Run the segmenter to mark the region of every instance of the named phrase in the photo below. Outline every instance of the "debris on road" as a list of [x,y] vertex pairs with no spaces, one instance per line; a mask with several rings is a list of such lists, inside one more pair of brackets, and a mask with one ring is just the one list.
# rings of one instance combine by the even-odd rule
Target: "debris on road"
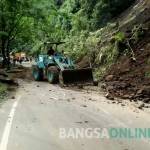
[[15,96],[12,96],[11,99],[15,99]]
[[138,104],[137,108],[141,109],[145,106],[144,102],[142,102]]
[[15,80],[8,77],[4,77],[0,76],[0,82],[3,83],[12,84],[16,84],[16,81]]
[[105,81],[112,81],[114,77],[114,75],[109,75],[105,77]]
[[1,83],[14,84],[15,82],[16,81],[12,78],[10,76],[4,69],[0,69],[0,81]]
[[89,121],[84,121],[84,123],[89,123]]
[[114,98],[112,94],[111,93],[107,93],[105,96],[106,98],[110,100],[114,100]]
[[81,107],[85,107],[86,109],[87,105],[81,105]]

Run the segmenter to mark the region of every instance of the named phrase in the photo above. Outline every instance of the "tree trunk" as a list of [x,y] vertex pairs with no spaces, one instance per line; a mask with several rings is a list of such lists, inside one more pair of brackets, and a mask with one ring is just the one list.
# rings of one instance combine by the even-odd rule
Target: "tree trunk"
[[2,65],[3,69],[6,65],[7,61],[5,50],[5,41],[2,37],[1,43],[2,47],[1,45],[1,49],[3,60]]
[[6,48],[6,52],[7,60],[7,69],[10,69],[10,58],[9,45],[9,40],[8,40]]

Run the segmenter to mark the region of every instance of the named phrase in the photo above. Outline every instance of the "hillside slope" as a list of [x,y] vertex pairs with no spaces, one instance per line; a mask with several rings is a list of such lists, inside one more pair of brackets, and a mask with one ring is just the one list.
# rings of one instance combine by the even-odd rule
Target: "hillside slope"
[[[130,55],[124,53],[120,56],[115,64],[113,64],[107,72],[104,78],[106,83],[106,89],[108,93],[108,98],[111,97],[119,97],[121,98],[135,100],[135,101],[140,100],[149,103],[150,101],[150,1],[148,0],[142,0],[144,1],[139,0],[131,7],[118,18],[120,31],[126,32],[125,33],[127,42],[128,40],[130,44]],[[133,42],[133,35],[139,35],[137,34],[142,33],[142,37],[134,36],[136,37]]]
[[120,26],[120,30],[125,30],[129,29],[128,30],[133,28],[133,25],[140,24],[144,24],[150,21],[150,1],[148,0],[137,0],[132,6],[120,15],[121,16],[117,19],[119,22]]

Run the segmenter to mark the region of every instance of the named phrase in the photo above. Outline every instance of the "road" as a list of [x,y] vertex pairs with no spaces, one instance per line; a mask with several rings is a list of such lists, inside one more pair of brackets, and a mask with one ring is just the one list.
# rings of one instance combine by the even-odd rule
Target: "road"
[[11,98],[2,104],[0,108],[0,150],[69,150],[150,150],[150,143],[148,139],[126,139],[90,138],[80,138],[76,139],[72,138],[66,138],[64,139],[60,138],[60,128],[70,129],[71,128],[83,128],[85,129],[90,128],[94,129],[95,128],[108,128],[112,127],[117,128],[148,128],[150,123],[150,119],[149,115],[139,110],[136,112],[131,108],[127,106],[124,107],[120,105],[111,103],[107,100],[101,95],[94,92],[88,92],[84,90],[78,90],[66,89],[62,88],[57,85],[51,85],[46,82],[37,82],[31,81],[19,80],[20,86],[16,93],[15,98]]

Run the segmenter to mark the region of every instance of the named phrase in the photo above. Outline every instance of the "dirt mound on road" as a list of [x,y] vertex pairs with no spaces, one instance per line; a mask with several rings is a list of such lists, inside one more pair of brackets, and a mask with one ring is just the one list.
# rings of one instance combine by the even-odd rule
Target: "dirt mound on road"
[[14,67],[13,67],[9,70],[8,70],[1,68],[0,69],[0,82],[9,83],[7,84],[17,83],[17,79],[21,79],[28,80],[28,81],[33,80],[31,73],[31,71],[32,73],[31,68],[26,67],[22,66],[16,66]]
[[105,77],[104,78],[106,83],[107,91],[111,96],[109,97],[119,97],[125,99],[140,100],[146,102],[150,102],[150,37],[149,39],[150,35],[149,33],[148,36],[140,42],[134,47],[134,51],[136,60],[134,60],[130,58],[127,56],[121,56],[116,64],[113,65],[107,73]]
[[32,72],[31,68],[20,66],[18,69],[18,67],[14,69],[12,69],[9,73],[10,76],[15,79],[23,79],[28,81],[32,81],[33,80],[32,75],[31,71]]
[[[104,77],[104,80],[106,84],[103,88],[106,89],[107,93],[106,97],[112,99],[114,99],[114,97],[118,97],[124,99],[130,99],[135,101],[139,100],[148,103],[150,103],[150,14],[150,1],[148,0],[137,0],[134,4],[119,17],[118,18],[120,28],[120,31],[125,33],[126,39],[128,41],[130,49],[130,55],[123,53],[118,59],[116,63],[111,66]],[[143,33],[142,38],[138,39],[138,37],[139,33]],[[136,29],[141,29],[139,30],[134,30]]]

